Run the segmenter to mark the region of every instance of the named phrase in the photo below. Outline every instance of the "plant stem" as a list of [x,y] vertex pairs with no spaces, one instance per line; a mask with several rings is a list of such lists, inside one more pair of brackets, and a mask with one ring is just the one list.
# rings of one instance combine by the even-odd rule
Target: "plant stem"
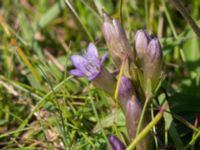
[[198,26],[189,14],[187,10],[183,5],[180,0],[171,0],[171,1],[175,6],[176,8],[181,14],[188,23],[199,38],[200,38],[200,28]]
[[138,135],[142,127],[142,125],[144,118],[147,107],[148,103],[150,99],[150,97],[147,97],[144,104],[141,115],[138,125],[137,129],[136,136]]
[[118,94],[120,86],[121,79],[124,72],[125,65],[127,62],[127,56],[124,57],[120,70],[119,77],[120,78],[118,78],[115,90],[114,97],[115,101],[118,97]]
[[195,141],[199,138],[200,134],[200,129],[196,134],[191,140],[188,144],[185,149],[187,149],[192,145],[193,145]]

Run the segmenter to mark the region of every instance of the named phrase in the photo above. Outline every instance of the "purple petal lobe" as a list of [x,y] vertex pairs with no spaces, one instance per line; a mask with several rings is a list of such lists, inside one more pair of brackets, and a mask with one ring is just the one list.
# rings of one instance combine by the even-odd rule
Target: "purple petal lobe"
[[71,59],[72,64],[76,67],[76,69],[71,71],[70,73],[76,76],[87,76],[89,80],[93,80],[100,72],[101,70],[101,66],[106,57],[105,54],[101,60],[100,59],[98,56],[98,54],[97,49],[93,43],[90,43],[87,49],[87,50],[86,54],[82,56],[78,55],[72,55],[70,59]]
[[160,57],[162,57],[162,55],[160,43],[158,39],[157,38],[153,38],[149,43],[147,50],[150,55],[152,58],[152,60],[157,59]]
[[87,57],[93,57],[98,58],[98,52],[96,46],[92,43],[91,42],[87,48],[86,58]]
[[78,69],[74,69],[69,72],[70,74],[75,76],[82,77],[85,75],[83,72]]
[[143,58],[147,50],[148,44],[150,40],[150,37],[146,31],[147,30],[140,29],[142,30],[138,30],[135,35],[135,48],[137,53],[137,57],[140,59],[144,59]]
[[101,64],[106,60],[107,56],[107,54],[105,54],[102,56],[101,63]]
[[88,61],[83,57],[79,55],[72,55],[70,59],[71,59],[72,64],[78,69],[80,69],[84,67],[88,64]]

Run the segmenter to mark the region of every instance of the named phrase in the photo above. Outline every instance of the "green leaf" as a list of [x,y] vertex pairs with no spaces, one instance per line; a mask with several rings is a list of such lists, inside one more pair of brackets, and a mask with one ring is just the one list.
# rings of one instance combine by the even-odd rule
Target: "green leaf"
[[196,36],[194,32],[190,31],[189,33],[188,31],[188,36],[190,37],[192,38],[190,38],[184,42],[183,49],[184,54],[186,61],[187,66],[190,72],[191,71],[195,69],[195,68],[199,66],[200,55],[200,51],[199,51],[200,49],[199,40],[197,36]]
[[113,124],[114,123],[118,125],[119,126],[125,126],[125,117],[122,111],[123,110],[117,109],[119,110],[115,110],[115,114],[110,114],[107,116],[100,119],[100,123],[99,123],[94,127],[93,131],[94,133],[98,132],[104,128],[107,128],[112,126]]

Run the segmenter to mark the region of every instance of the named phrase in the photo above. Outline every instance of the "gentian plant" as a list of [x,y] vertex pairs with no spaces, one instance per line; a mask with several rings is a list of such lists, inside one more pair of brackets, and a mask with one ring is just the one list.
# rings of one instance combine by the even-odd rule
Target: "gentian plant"
[[[129,42],[125,31],[118,20],[112,19],[109,15],[103,12],[104,21],[102,25],[102,30],[108,49],[120,73],[119,76],[115,76],[108,71],[104,66],[103,63],[107,55],[104,55],[100,60],[96,46],[92,43],[90,43],[84,55],[71,55],[71,61],[75,68],[76,69],[71,70],[69,74],[80,77],[86,76],[96,87],[100,88],[109,94],[111,97],[116,98],[114,95],[117,89],[118,96],[117,98],[121,108],[124,112],[129,142],[135,140],[142,129],[149,123],[150,117],[148,110],[144,111],[148,108],[148,103],[152,99],[158,88],[162,70],[162,53],[160,44],[158,38],[150,36],[146,31],[142,29],[137,31],[135,35],[135,50],[133,50]],[[124,143],[118,139],[115,135],[110,135],[108,139],[113,150],[123,150],[128,143]],[[147,135],[137,144],[136,148],[139,150],[147,150],[151,149],[152,137],[151,135]],[[126,64],[126,68],[120,67]]]

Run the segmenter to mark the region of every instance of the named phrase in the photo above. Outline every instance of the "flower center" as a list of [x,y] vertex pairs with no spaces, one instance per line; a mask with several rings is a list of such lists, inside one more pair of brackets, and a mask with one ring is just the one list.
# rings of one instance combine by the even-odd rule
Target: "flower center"
[[99,66],[98,62],[95,62],[91,60],[88,60],[88,64],[86,65],[86,69],[90,74],[99,73],[100,71],[100,64]]

